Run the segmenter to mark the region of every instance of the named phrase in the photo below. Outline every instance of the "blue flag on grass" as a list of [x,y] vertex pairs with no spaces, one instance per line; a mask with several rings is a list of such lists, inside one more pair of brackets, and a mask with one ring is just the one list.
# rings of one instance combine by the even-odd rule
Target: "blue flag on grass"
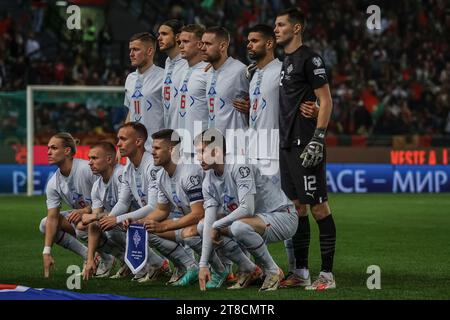
[[108,294],[97,294],[93,293],[85,294],[74,291],[70,291],[50,289],[38,289],[17,285],[6,285],[0,284],[0,300],[142,300],[144,299]]

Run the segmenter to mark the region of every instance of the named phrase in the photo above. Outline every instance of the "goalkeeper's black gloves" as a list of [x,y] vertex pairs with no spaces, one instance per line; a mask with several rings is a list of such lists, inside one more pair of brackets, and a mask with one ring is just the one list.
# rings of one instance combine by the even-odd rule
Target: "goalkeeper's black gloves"
[[317,166],[323,159],[325,139],[326,128],[317,128],[314,133],[313,137],[301,154],[299,158],[303,159],[302,166],[307,168]]

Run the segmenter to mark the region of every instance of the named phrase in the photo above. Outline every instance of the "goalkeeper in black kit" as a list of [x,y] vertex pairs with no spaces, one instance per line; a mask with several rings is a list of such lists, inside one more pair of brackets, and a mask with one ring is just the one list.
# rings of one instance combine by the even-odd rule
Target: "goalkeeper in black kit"
[[[308,290],[319,290],[334,289],[336,285],[332,271],[336,238],[336,228],[327,199],[325,134],[332,110],[332,101],[323,59],[310,48],[302,43],[302,39],[306,24],[305,18],[302,12],[294,8],[282,12],[276,16],[275,30],[277,44],[283,47],[285,55],[280,78],[279,96],[280,108],[279,116],[280,124],[280,169],[282,189],[294,203],[299,215],[299,222],[297,231],[293,238],[294,253],[296,262],[296,269],[287,276],[281,284],[280,288],[303,287]],[[308,266],[308,258],[310,238],[310,229],[308,215],[308,206],[319,227],[322,264],[318,278],[312,284]],[[312,102],[319,106],[318,119],[305,117],[300,110],[301,105],[307,104]]]

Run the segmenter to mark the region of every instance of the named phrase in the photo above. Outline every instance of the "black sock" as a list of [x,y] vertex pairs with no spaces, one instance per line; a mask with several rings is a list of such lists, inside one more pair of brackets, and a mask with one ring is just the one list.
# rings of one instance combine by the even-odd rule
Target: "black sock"
[[326,272],[332,272],[334,253],[335,253],[336,233],[336,229],[334,221],[331,214],[325,218],[317,221],[319,229],[321,254],[322,262],[321,271]]
[[292,239],[293,243],[294,250],[294,254],[296,261],[296,269],[308,268],[308,259],[310,239],[310,227],[308,215],[305,216],[299,217],[298,222],[298,227],[296,232]]

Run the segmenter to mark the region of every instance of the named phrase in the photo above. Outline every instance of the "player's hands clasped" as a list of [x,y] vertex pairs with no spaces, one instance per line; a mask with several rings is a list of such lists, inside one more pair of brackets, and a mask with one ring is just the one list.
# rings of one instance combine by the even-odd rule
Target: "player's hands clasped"
[[323,159],[324,147],[325,129],[318,128],[315,132],[313,137],[301,154],[300,157],[303,161],[302,162],[302,166],[307,168],[317,166]]
[[318,117],[318,113],[319,109],[316,105],[316,102],[310,101],[304,101],[306,102],[302,102],[299,109],[302,116],[303,116],[306,118],[314,118],[314,119]]
[[70,223],[78,224],[82,219],[82,214],[77,210],[73,210],[69,215],[67,219],[69,222]]
[[110,230],[116,226],[117,224],[117,218],[114,216],[104,216],[99,220],[100,226],[102,231],[106,231]]

